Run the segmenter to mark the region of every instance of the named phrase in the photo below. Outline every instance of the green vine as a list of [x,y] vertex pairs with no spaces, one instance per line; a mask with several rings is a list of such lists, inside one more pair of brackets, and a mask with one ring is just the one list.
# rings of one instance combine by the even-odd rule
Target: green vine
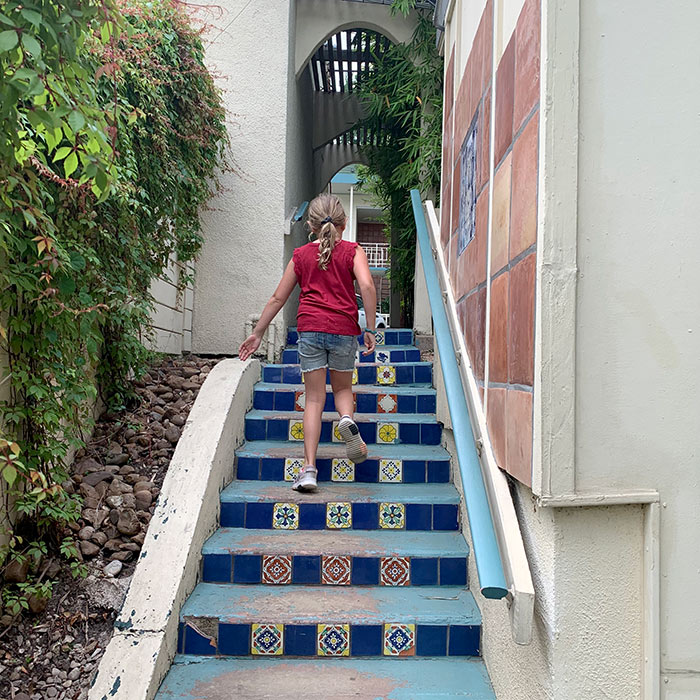
[[[193,258],[201,245],[199,210],[210,196],[216,166],[220,166],[226,141],[225,117],[220,95],[203,63],[202,41],[180,5],[166,0],[118,2],[107,0],[8,0],[0,13],[0,348],[8,360],[4,380],[9,387],[9,400],[0,402],[0,481],[4,481],[0,530],[10,541],[0,549],[0,564],[21,563],[53,551],[70,560],[73,575],[83,573],[79,552],[64,526],[79,519],[81,498],[67,493],[61,485],[68,477],[68,460],[74,449],[82,447],[92,428],[91,407],[99,395],[110,411],[136,403],[129,379],[142,374],[153,355],[144,346],[153,302],[149,289],[153,279],[163,274],[172,253],[181,263]],[[3,599],[13,613],[21,609],[29,594],[51,594],[39,576],[33,583],[4,587]],[[182,274],[180,286],[190,280]]]
[[[439,197],[441,159],[443,61],[436,48],[435,30],[428,15],[417,11],[417,25],[410,43],[392,45],[375,63],[373,69],[359,86],[367,114],[363,123],[371,129],[389,132],[385,145],[364,147],[370,166],[358,169],[364,189],[372,195],[385,212],[384,221],[392,261],[391,278],[401,295],[402,323],[412,325],[416,237],[409,190],[417,186],[425,195]],[[394,0],[392,11],[407,14],[414,6],[413,0]]]

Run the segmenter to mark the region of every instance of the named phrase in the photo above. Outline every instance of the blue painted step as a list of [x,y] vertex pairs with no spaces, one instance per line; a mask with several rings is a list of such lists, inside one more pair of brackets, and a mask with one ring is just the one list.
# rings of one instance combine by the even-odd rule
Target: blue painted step
[[[412,346],[414,343],[413,331],[409,329],[380,329],[375,337],[376,345],[403,345]],[[289,328],[287,336],[287,345],[295,346],[298,341],[298,334],[296,328]],[[358,335],[358,343],[364,343],[364,335]]]
[[[375,415],[357,413],[354,417],[363,440],[368,444],[419,444],[436,445],[440,444],[442,429],[432,414],[394,414],[379,418]],[[288,440],[303,442],[303,416],[297,411],[264,411],[253,409],[245,417],[245,440]],[[337,429],[338,417],[337,413],[323,413],[320,439],[321,443],[344,442]]]
[[292,659],[276,657],[240,658],[203,656],[195,657],[178,654],[168,675],[156,696],[156,700],[229,700],[236,698],[255,700],[274,698],[278,700],[323,700],[352,698],[356,700],[430,700],[454,698],[465,700],[496,700],[483,660],[475,658],[408,658],[399,663],[388,664],[382,659],[335,658],[331,664],[327,659]]
[[[355,384],[370,385],[380,385],[388,387],[396,385],[415,385],[432,386],[432,365],[428,362],[407,362],[393,364],[363,363],[357,364]],[[276,364],[262,366],[262,381],[269,383],[300,384],[303,380],[299,364]],[[327,370],[326,383],[330,384],[330,374]]]
[[[372,352],[366,355],[362,354],[357,360],[361,362],[375,362],[388,364],[402,362],[420,362],[420,351],[416,348],[412,346],[387,346],[379,346]],[[299,362],[298,350],[294,346],[283,350],[282,362],[295,364]]]
[[[360,413],[379,413],[383,415],[390,415],[394,413],[434,413],[436,409],[436,391],[429,387],[418,387],[407,385],[380,386],[370,385],[355,385],[353,389],[355,401],[355,410]],[[305,397],[305,384],[287,384],[258,382],[255,387],[253,408],[264,410],[291,411],[303,412]],[[335,404],[331,388],[327,387],[324,411],[335,411]]]
[[279,585],[288,584],[423,586],[466,586],[468,546],[460,533],[431,533],[382,530],[345,534],[341,537],[334,531],[306,531],[254,530],[219,528],[205,543],[202,550],[202,580],[206,582]]
[[[317,464],[319,481],[378,483],[447,483],[450,479],[450,455],[443,447],[431,445],[396,445],[368,444],[368,457],[363,463],[355,464],[346,459],[346,451],[344,443],[327,443],[319,446]],[[240,480],[285,481],[291,482],[303,465],[303,443],[283,441],[248,441],[236,451],[236,478]]]
[[221,492],[221,527],[242,527],[247,529],[322,530],[366,530],[389,529],[455,531],[459,529],[459,495],[452,484],[388,484],[332,483],[311,494],[297,493],[288,484],[262,481],[235,481]]
[[447,588],[375,587],[244,586],[235,584],[199,583],[183,606],[180,617],[178,653],[242,656],[255,655],[314,656],[387,656],[398,658],[413,656],[478,656],[480,652],[481,616],[470,592],[462,588]]

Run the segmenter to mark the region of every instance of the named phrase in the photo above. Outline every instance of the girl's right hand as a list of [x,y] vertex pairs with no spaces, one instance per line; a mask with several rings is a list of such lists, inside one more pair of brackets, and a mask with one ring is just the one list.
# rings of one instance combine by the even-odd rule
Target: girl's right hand
[[242,343],[239,349],[239,358],[244,361],[248,359],[258,348],[262,339],[253,333]]
[[365,331],[364,336],[364,343],[366,350],[361,354],[367,355],[374,351],[376,344],[376,339],[374,334]]

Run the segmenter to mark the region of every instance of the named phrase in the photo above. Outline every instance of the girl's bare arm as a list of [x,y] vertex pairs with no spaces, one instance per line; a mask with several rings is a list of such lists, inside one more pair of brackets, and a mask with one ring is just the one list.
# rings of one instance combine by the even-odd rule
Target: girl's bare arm
[[[369,267],[366,255],[362,247],[359,244],[356,248],[353,264],[353,271],[359,287],[365,310],[367,324],[367,328],[375,331],[376,309],[376,288]],[[368,354],[374,350],[375,342],[375,338],[373,334],[369,333],[364,333],[364,339],[366,350],[363,354]]]

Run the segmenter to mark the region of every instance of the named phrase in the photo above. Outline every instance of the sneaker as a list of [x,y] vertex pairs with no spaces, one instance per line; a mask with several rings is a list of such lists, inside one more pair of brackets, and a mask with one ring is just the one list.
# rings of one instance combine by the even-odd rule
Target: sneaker
[[355,463],[363,462],[367,457],[367,447],[360,435],[358,425],[348,416],[342,416],[337,427],[346,444],[347,458]]
[[294,481],[292,487],[293,490],[303,492],[313,492],[317,491],[317,470],[314,466],[308,465],[299,472]]

